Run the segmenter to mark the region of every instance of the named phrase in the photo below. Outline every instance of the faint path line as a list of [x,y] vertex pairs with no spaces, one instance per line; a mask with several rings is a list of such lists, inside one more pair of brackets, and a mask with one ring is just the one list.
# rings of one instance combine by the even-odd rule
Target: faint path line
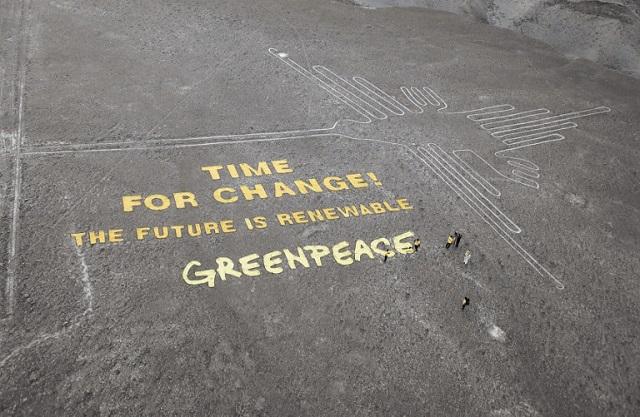
[[17,136],[14,136],[15,141],[12,145],[19,149],[22,144],[23,136],[23,132],[24,94],[26,74],[26,65],[29,37],[28,13],[30,9],[31,0],[23,0],[22,6],[20,28],[20,46],[18,58],[19,60],[19,96],[18,119],[18,129]]
[[84,143],[80,144],[53,145],[41,146],[35,146],[22,149],[23,156],[89,151],[110,150],[143,149],[155,149],[162,145],[169,145],[196,142],[201,142],[207,144],[222,140],[235,139],[240,140],[244,139],[277,137],[327,133],[335,129],[337,122],[332,127],[304,130],[296,130],[224,135],[214,135],[190,137],[137,141],[111,142],[106,142],[91,144]]
[[464,279],[471,281],[474,285],[483,290],[490,292],[484,285],[482,285],[480,281],[475,278],[474,277],[470,272],[464,271],[460,274]]
[[31,348],[39,345],[50,339],[55,339],[59,338],[64,330],[58,332],[49,334],[44,334],[27,344],[14,349],[12,352],[0,361],[0,368],[4,366],[7,362],[22,352]]
[[113,126],[106,128],[99,133],[93,140],[93,141],[97,142],[106,137],[110,135],[118,129],[119,129],[122,124],[122,123],[119,119]]
[[218,140],[198,143],[187,143],[171,144],[152,146],[134,146],[123,148],[91,149],[70,150],[48,151],[34,151],[27,154],[31,156],[68,153],[114,152],[133,150],[173,149],[178,148],[200,147],[216,145],[237,144],[277,141],[293,139],[311,139],[326,136],[334,136],[339,134],[330,131],[318,133],[314,131],[307,132],[301,131],[299,134],[288,136],[267,135],[269,136],[246,139],[238,139],[224,140],[218,137]]
[[[93,194],[96,189],[100,186],[119,168],[119,164],[125,160],[126,154],[114,162],[104,175],[96,182],[92,183],[91,187],[86,190],[85,191],[80,198],[76,199],[71,206],[67,208],[67,212],[71,210],[85,201]],[[63,218],[63,216],[58,216],[53,222],[48,225],[51,229],[58,225]],[[135,148],[128,148],[124,149],[115,149],[121,151],[131,149],[137,149]],[[94,152],[100,152],[106,150],[94,150]],[[31,249],[32,244],[25,249],[27,250]],[[146,150],[150,148],[137,148],[142,150]],[[176,146],[170,146],[169,148],[176,148]],[[80,151],[72,151],[75,152],[82,152]]]
[[222,61],[218,62],[214,65],[212,65],[207,68],[207,72],[212,72],[200,80],[191,85],[192,90],[176,102],[176,103],[156,124],[143,135],[143,138],[148,138],[156,129],[160,127],[163,122],[188,98],[194,93],[193,88],[209,80],[214,77],[218,73],[211,71],[215,66],[216,68],[226,63],[231,60],[232,56],[227,56]]
[[8,316],[12,318],[15,307],[18,260],[16,254],[18,229],[19,227],[19,213],[21,193],[22,174],[21,163],[21,148],[23,137],[23,131],[24,95],[26,72],[26,62],[29,38],[28,31],[29,29],[27,16],[30,6],[30,0],[23,0],[20,21],[20,36],[18,57],[19,85],[18,127],[16,135],[12,136],[12,148],[14,156],[14,171],[13,186],[14,190],[12,214],[12,219],[9,238],[9,254],[5,292],[7,302],[6,311]]
[[21,179],[22,175],[19,145],[15,152],[14,163],[14,178],[13,185],[14,189],[12,213],[12,219],[9,238],[9,254],[7,274],[7,280],[5,289],[7,302],[7,315],[12,316],[14,311],[16,294],[17,266],[18,260],[16,254],[18,228],[19,226],[19,212],[21,188]]
[[94,299],[92,287],[90,279],[88,266],[86,262],[84,253],[76,245],[75,249],[76,255],[80,262],[80,275],[79,280],[76,278],[83,290],[83,302],[84,308],[83,312],[76,314],[69,325],[60,330],[53,333],[44,333],[27,344],[18,347],[14,349],[5,357],[0,362],[0,368],[22,352],[38,346],[49,340],[58,339],[81,325],[84,320],[92,315],[94,306]]
[[82,314],[83,316],[92,313],[94,304],[94,298],[92,290],[92,286],[90,281],[88,265],[87,265],[84,253],[79,246],[74,245],[77,257],[80,259],[81,267],[80,283],[83,289],[83,300],[85,305],[85,310]]
[[[290,23],[286,17],[282,15],[283,16],[278,16],[292,29],[297,39],[300,43],[302,51],[304,55],[308,68],[311,64],[307,52],[305,43],[294,25]],[[310,119],[311,115],[311,100],[309,100],[307,107],[307,113],[306,120]],[[308,99],[308,94],[307,97]]]

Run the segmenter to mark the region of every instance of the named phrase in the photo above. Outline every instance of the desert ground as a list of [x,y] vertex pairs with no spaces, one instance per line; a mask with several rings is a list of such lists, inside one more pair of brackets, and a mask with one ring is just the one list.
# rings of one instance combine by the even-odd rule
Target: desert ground
[[[188,1],[78,1],[7,0],[1,3],[0,135],[0,416],[483,416],[496,417],[637,416],[640,412],[640,257],[640,81],[583,59],[570,60],[542,42],[446,12],[411,8],[366,9],[343,1],[280,0]],[[459,246],[445,247],[449,233],[461,233]]]

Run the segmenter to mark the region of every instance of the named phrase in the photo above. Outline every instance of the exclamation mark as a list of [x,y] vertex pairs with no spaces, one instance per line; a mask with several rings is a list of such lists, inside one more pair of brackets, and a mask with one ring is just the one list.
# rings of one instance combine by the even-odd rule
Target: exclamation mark
[[382,184],[379,179],[378,179],[374,173],[371,172],[367,173],[367,174],[373,182],[374,184],[378,186],[382,186]]

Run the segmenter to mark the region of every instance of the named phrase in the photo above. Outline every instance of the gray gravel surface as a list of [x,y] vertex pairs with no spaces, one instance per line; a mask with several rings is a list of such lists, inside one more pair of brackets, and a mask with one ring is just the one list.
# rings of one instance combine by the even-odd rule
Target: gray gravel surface
[[[22,1],[1,3],[2,64],[0,184],[0,277],[5,288],[0,297],[0,416],[517,416],[636,416],[640,409],[639,286],[640,212],[639,164],[640,86],[637,80],[587,61],[568,60],[543,43],[449,13],[400,8],[368,9],[331,1]],[[311,244],[330,245],[397,235],[410,230],[423,241],[418,252],[339,265],[330,255],[319,266],[216,281],[215,287],[186,285],[180,273],[191,259],[213,269],[216,257],[237,258]],[[275,183],[372,172],[380,179],[364,188],[221,204],[212,198],[213,189]],[[275,214],[404,198],[412,204],[412,210],[303,224],[278,225]],[[216,222],[234,219],[238,231],[207,236],[136,240],[132,233],[138,227]],[[201,166],[287,160],[293,173],[211,180]],[[200,206],[123,212],[121,196],[193,192]],[[123,228],[123,243],[75,246],[70,232]],[[245,230],[244,217],[267,216],[268,228]],[[456,230],[464,235],[459,249],[444,250],[446,235]],[[473,253],[468,266],[461,262],[466,249]]]

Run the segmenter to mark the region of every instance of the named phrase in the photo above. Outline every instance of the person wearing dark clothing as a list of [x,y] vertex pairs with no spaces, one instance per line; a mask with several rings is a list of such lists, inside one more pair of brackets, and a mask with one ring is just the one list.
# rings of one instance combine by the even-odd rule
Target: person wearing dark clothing
[[469,306],[470,301],[468,297],[464,297],[463,300],[462,305],[462,309],[463,311],[468,304]]
[[457,232],[454,233],[455,239],[455,247],[457,248],[459,245],[460,241],[462,237],[463,236],[459,233]]

